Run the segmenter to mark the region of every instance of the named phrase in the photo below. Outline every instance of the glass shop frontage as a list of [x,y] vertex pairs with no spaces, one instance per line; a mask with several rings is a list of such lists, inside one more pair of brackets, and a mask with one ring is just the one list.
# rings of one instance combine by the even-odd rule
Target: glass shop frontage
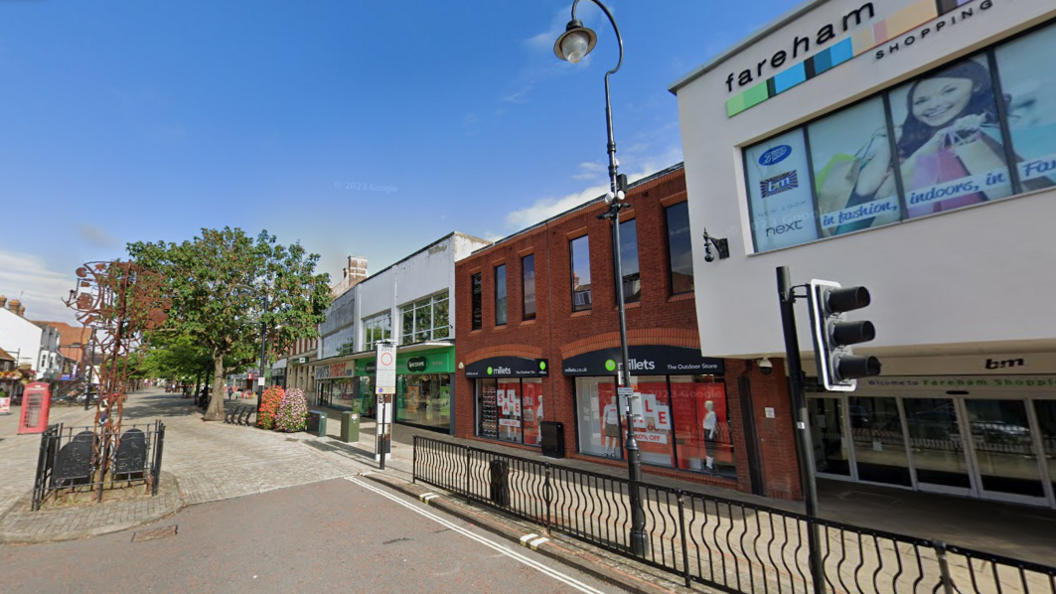
[[543,380],[549,375],[547,359],[535,359],[507,356],[484,359],[465,366],[465,376],[474,380],[475,392],[475,413],[476,423],[475,434],[479,437],[535,446],[541,445],[540,422],[544,419],[543,398]]
[[356,410],[354,406],[355,398],[354,392],[355,384],[353,375],[355,368],[355,362],[350,360],[315,365],[315,405]]
[[[448,433],[451,428],[452,390],[452,375],[454,371],[454,346],[442,346],[426,350],[403,351],[397,349],[397,390],[394,415],[395,422],[422,427]],[[375,379],[376,369],[375,356],[370,356],[356,360],[355,376],[352,382],[355,388],[352,409],[372,418],[376,413]]]
[[[703,357],[698,350],[678,347],[642,345],[629,347],[630,370],[633,390],[641,395],[641,416],[633,420],[634,434],[639,446],[642,463],[657,466],[736,478],[734,451],[731,433],[730,411],[727,403],[723,360]],[[574,383],[577,449],[582,454],[623,460],[627,418],[625,398],[619,394],[621,353],[618,347],[585,353],[564,359],[562,366],[563,375]]]
[[816,471],[820,477],[977,498],[1056,508],[1056,375],[1010,376],[949,376],[881,377],[859,380],[859,390],[850,394],[820,393],[808,394]]

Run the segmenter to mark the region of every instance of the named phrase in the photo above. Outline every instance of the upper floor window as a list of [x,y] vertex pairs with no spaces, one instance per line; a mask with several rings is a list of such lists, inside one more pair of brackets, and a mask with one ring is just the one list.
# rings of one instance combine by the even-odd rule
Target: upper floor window
[[495,267],[495,326],[507,325],[507,290],[506,267],[504,264]]
[[472,325],[472,330],[478,330],[482,328],[482,277],[481,273],[476,273],[471,276],[471,287]]
[[387,311],[370,317],[363,319],[364,335],[364,350],[373,350],[378,342],[391,338],[391,312]]
[[523,320],[528,320],[535,319],[536,315],[535,269],[534,262],[534,254],[530,254],[523,257],[521,261],[522,265]]
[[1056,26],[1050,26],[966,58],[958,60],[867,99],[745,149],[744,156],[751,224],[757,253],[1007,198],[1013,195],[1056,186],[1056,106],[1046,99],[1056,94],[1056,72],[1044,64],[1056,49]]
[[681,202],[665,208],[668,256],[670,271],[671,291],[673,295],[694,291],[694,282],[688,202]]
[[620,250],[624,299],[624,304],[641,301],[641,286],[636,223],[636,219],[620,222]]
[[572,292],[572,312],[590,310],[592,306],[590,268],[589,243],[588,236],[585,235],[570,241],[571,280]]
[[401,337],[401,344],[409,344],[445,338],[450,335],[449,320],[449,307],[448,292],[441,293],[401,307],[402,330]]

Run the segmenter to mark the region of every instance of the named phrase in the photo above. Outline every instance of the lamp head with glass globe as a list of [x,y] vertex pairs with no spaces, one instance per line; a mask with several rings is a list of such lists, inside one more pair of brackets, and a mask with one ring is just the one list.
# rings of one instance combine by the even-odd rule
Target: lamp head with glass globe
[[554,47],[555,55],[559,58],[575,64],[592,51],[597,41],[597,34],[589,28],[583,26],[582,21],[573,18],[566,26],[566,30],[556,41]]

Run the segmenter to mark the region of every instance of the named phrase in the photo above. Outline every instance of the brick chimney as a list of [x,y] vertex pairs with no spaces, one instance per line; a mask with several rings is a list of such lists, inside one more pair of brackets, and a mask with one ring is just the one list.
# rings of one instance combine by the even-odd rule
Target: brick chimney
[[7,302],[7,309],[13,313],[18,314],[21,306],[21,300],[13,299]]
[[347,265],[343,269],[343,278],[331,287],[332,291],[332,296],[336,298],[343,294],[363,280],[368,277],[367,266],[367,257],[349,255],[347,258]]
[[4,296],[0,295],[0,309],[2,309],[6,308],[7,298],[8,297]]

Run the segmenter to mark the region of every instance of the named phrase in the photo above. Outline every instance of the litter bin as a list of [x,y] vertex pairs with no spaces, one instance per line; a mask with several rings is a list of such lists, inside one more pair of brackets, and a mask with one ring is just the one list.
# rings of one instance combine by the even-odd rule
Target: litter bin
[[541,439],[541,449],[544,456],[552,458],[565,458],[563,423],[551,421],[544,421],[540,423]]
[[358,413],[347,412],[342,412],[342,422],[340,436],[340,440],[346,443],[359,442],[360,418]]
[[308,422],[308,433],[317,437],[326,437],[326,425],[327,417],[325,412],[321,411],[309,411]]
[[490,476],[489,485],[489,493],[491,501],[495,504],[502,507],[508,507],[510,503],[510,498],[508,478],[509,464],[506,460],[495,459],[490,462],[489,467]]

